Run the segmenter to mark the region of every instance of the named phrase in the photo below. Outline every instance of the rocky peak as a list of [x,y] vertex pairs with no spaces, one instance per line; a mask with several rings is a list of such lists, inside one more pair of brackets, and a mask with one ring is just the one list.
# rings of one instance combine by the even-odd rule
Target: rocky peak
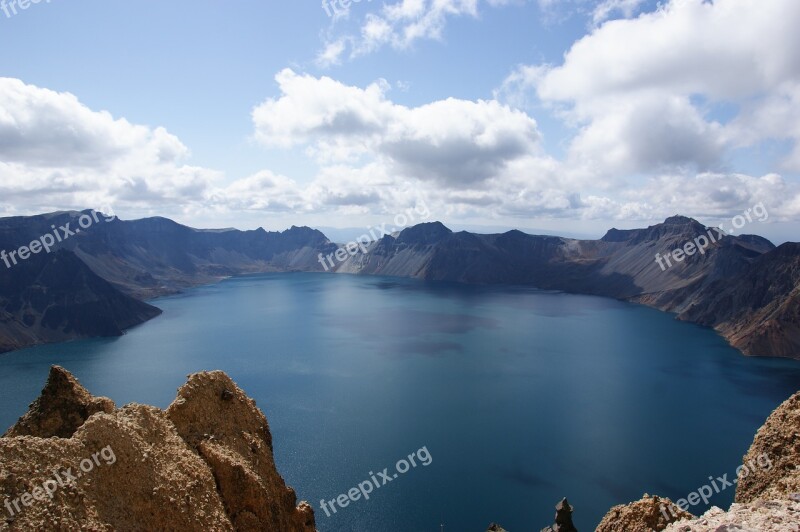
[[312,507],[302,502],[298,507],[294,490],[286,485],[275,467],[272,444],[272,438],[266,418],[253,401],[222,371],[190,375],[186,384],[179,389],[177,398],[166,411],[167,416],[174,424],[180,435],[207,463],[212,472],[234,528],[238,530],[268,530],[295,531],[314,530],[314,517]]
[[427,223],[423,223],[404,229],[399,235],[397,239],[397,244],[420,245],[432,245],[437,243],[452,233],[452,231],[440,222],[431,222]]
[[[0,495],[11,503],[52,480],[54,470],[64,471],[94,456],[97,465],[80,479],[56,489],[50,498],[37,499],[36,504],[22,506],[0,526],[0,530],[279,530],[283,532],[315,532],[314,510],[306,503],[297,504],[295,495],[276,470],[272,452],[272,440],[265,416],[224,372],[192,374],[168,410],[133,404],[116,410],[109,399],[94,398],[63,368],[54,367],[40,398],[31,406],[31,410],[0,440]],[[62,439],[49,437],[55,431],[65,435]]]
[[676,215],[666,219],[664,222],[665,225],[689,225],[698,224],[698,222],[692,218],[680,215]]
[[115,408],[114,402],[104,397],[94,397],[78,382],[76,378],[62,367],[52,366],[46,384],[39,398],[30,405],[29,411],[20,418],[18,422],[5,433],[3,437],[31,436],[42,438],[56,437],[61,438],[69,438],[94,414],[99,412],[112,413]]
[[573,507],[568,502],[567,498],[563,498],[556,506],[555,524],[545,528],[540,532],[577,532],[572,520]]
[[605,242],[623,242],[640,243],[673,237],[684,238],[692,238],[707,231],[705,226],[692,218],[677,215],[666,219],[663,223],[652,226],[645,229],[638,229],[622,230],[613,228],[608,231],[601,240]]

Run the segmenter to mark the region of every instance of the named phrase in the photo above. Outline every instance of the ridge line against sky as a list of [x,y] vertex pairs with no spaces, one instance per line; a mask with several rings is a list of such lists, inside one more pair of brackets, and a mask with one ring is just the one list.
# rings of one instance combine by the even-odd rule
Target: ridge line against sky
[[792,239],[800,224],[800,36],[792,26],[800,17],[800,3],[793,0],[674,0],[661,4],[646,0],[414,0],[352,3],[346,15],[329,17],[319,2],[243,2],[235,8],[206,1],[145,2],[134,6],[90,0],[80,5],[54,0],[7,17],[0,13],[0,40],[7,51],[0,64],[0,216],[109,205],[126,218],[161,214],[191,226],[281,229],[294,224],[346,227],[375,224],[424,200],[433,217],[446,223],[548,229],[594,234],[611,227],[640,227],[679,213],[712,225],[762,201],[776,224],[762,234],[777,241]]

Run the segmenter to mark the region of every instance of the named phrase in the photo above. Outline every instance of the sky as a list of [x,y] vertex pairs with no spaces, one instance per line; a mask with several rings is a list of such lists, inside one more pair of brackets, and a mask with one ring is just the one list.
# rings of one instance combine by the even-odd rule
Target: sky
[[73,209],[106,209],[125,219],[159,215],[196,227],[282,230],[293,225],[340,228],[380,225],[413,208],[454,227],[525,230],[599,237],[609,228],[646,227],[679,213],[716,226],[762,203],[770,218],[742,229],[777,241],[798,240],[800,208],[800,1],[784,0],[363,0],[344,6],[341,0],[241,0],[233,1],[6,0],[0,4],[0,217]]

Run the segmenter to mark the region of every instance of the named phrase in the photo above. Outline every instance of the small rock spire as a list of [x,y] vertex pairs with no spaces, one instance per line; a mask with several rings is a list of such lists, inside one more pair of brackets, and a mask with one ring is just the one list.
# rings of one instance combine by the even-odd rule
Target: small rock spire
[[555,524],[545,528],[540,532],[577,532],[572,520],[573,507],[568,502],[567,498],[565,496],[556,506]]

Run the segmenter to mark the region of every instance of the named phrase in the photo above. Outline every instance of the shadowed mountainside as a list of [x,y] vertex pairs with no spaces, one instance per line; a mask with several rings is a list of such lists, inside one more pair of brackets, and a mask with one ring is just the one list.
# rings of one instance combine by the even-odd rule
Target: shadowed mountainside
[[59,342],[79,338],[122,335],[123,331],[159,315],[161,310],[139,300],[178,292],[192,286],[216,281],[227,276],[268,271],[322,270],[316,255],[337,248],[321,233],[312,229],[295,227],[283,232],[220,230],[196,230],[163,218],[124,221],[98,216],[91,226],[81,231],[78,212],[61,212],[36,216],[0,219],[0,249],[9,253],[55,231],[61,236],[60,228],[66,225],[73,234],[56,245],[51,253],[32,254],[25,260],[5,255],[8,265],[0,261],[0,353],[39,344]]
[[[367,252],[354,255],[336,267],[339,273],[390,275],[471,283],[530,284],[539,288],[610,297],[639,303],[677,314],[678,318],[715,328],[745,354],[800,358],[800,244],[786,244],[778,248],[764,238],[751,235],[721,237],[693,219],[675,216],[660,224],[643,229],[621,231],[612,228],[601,240],[579,240],[548,236],[539,236],[513,231],[498,235],[482,235],[463,232],[453,233],[438,221],[403,230],[398,236],[388,235],[368,247]],[[704,235],[709,239],[704,252],[659,266],[655,254],[667,255]]]
[[160,310],[121,292],[94,272],[71,251],[60,250],[48,255],[36,255],[8,270],[0,263],[0,353],[37,344],[66,341],[71,339],[101,336],[120,336],[124,330],[148,320],[160,314]]
[[[800,244],[785,244],[778,248],[762,237],[747,235],[722,237],[693,219],[677,216],[645,229],[611,230],[600,240],[581,240],[528,234],[518,231],[489,235],[452,231],[439,222],[420,224],[368,244],[366,254],[354,249],[343,262],[330,261],[336,273],[397,276],[485,284],[519,284],[560,291],[610,297],[647,305],[676,314],[679,319],[714,328],[745,354],[800,358]],[[62,242],[59,248],[69,252],[115,290],[140,299],[163,295],[232,275],[277,271],[324,271],[319,257],[333,254],[338,248],[317,230],[295,227],[283,232],[192,229],[161,217],[130,221],[104,220]],[[138,308],[116,291],[106,291],[104,296],[118,313],[85,311],[80,327],[60,325],[51,331],[36,312],[24,316],[15,314],[20,305],[35,308],[20,270],[39,267],[32,259],[9,270],[0,263],[0,350],[85,336],[114,334],[154,316],[152,309]],[[37,216],[0,219],[0,249],[13,250],[68,222],[75,228],[80,212],[64,212]],[[700,238],[709,239],[702,252],[659,266],[655,255],[665,256]],[[114,328],[109,323],[109,316],[116,316]]]
[[[228,276],[269,271],[322,270],[317,258],[318,253],[337,249],[320,231],[302,227],[294,227],[282,232],[268,232],[260,228],[252,231],[241,231],[233,229],[211,230],[194,229],[160,217],[126,221],[99,216],[99,221],[78,233],[80,212],[70,211],[35,216],[0,219],[0,249],[12,250],[29,243],[43,235],[67,224],[77,233],[57,244],[58,248],[72,251],[97,274],[128,294],[143,299],[175,293],[192,286],[215,281]],[[0,262],[0,276],[4,268]]]

